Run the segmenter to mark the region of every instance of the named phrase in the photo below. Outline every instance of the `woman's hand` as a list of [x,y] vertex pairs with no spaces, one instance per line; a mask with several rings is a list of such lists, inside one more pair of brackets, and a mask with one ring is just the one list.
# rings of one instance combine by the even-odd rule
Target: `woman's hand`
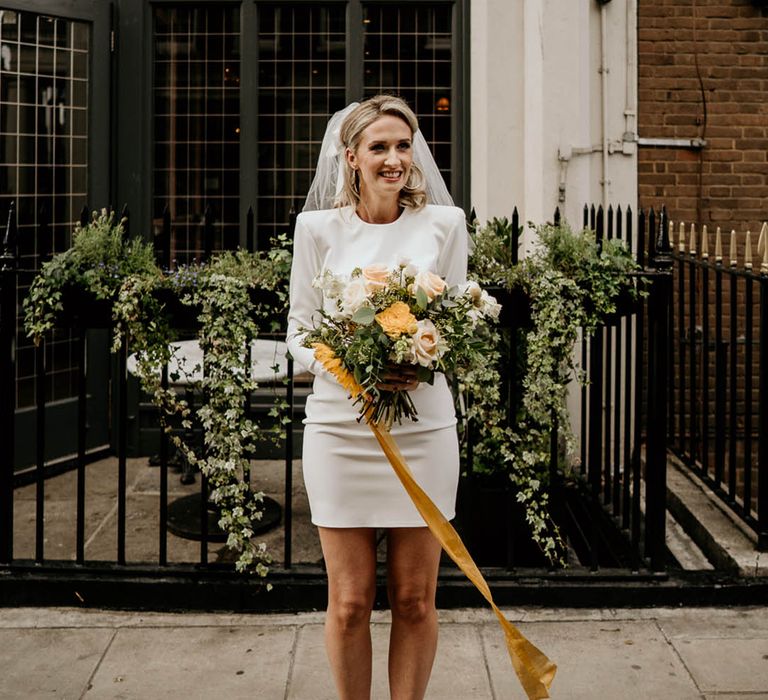
[[378,390],[387,391],[404,390],[408,391],[416,389],[420,383],[417,377],[417,368],[406,365],[393,365],[388,366],[382,377],[382,381],[377,384]]

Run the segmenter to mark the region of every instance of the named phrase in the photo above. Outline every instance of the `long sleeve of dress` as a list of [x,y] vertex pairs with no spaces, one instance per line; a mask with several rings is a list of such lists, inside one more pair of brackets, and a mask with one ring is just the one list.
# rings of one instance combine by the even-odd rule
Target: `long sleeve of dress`
[[444,277],[449,287],[460,284],[466,281],[468,260],[468,234],[466,228],[466,221],[464,212],[460,208],[452,207],[451,212],[453,216],[452,224],[446,238],[439,255],[437,265],[437,273]]
[[321,259],[311,231],[304,225],[301,214],[297,219],[294,234],[293,255],[289,291],[289,306],[286,340],[289,352],[298,365],[316,375],[326,373],[321,364],[316,360],[312,349],[304,347],[302,343],[305,335],[300,329],[312,328],[316,312],[323,306],[322,292],[311,284],[320,271]]

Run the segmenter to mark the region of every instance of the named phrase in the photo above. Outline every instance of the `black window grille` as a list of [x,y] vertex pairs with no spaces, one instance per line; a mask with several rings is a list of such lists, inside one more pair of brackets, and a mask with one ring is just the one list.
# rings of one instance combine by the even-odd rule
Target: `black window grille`
[[[88,199],[88,139],[90,24],[83,22],[26,12],[0,10],[0,212],[7,212],[11,202],[15,200],[19,230],[19,300],[23,297],[36,269],[54,252],[69,248],[72,229]],[[74,396],[76,367],[69,333],[57,332],[46,345],[47,358],[46,401],[56,401]],[[19,317],[19,345],[17,351],[16,406],[22,409],[35,403],[34,350],[23,334]]]
[[155,6],[153,50],[154,104],[153,218],[155,227],[161,226],[164,208],[168,205],[172,222],[171,258],[182,264],[200,256],[204,248],[203,233],[206,208],[210,207],[215,229],[214,247],[228,249],[236,247],[239,239],[240,109],[240,11],[238,6]]
[[453,62],[452,33],[452,3],[437,3],[429,5],[371,3],[364,6],[363,25],[365,34],[364,53],[364,91],[366,96],[382,93],[392,93],[402,96],[416,112],[421,130],[430,146],[447,185],[451,188],[451,157]]
[[344,3],[322,6],[275,4],[259,5],[258,63],[259,71],[258,106],[258,176],[257,218],[261,237],[284,232],[290,209],[308,190],[329,116],[346,105],[346,12]]

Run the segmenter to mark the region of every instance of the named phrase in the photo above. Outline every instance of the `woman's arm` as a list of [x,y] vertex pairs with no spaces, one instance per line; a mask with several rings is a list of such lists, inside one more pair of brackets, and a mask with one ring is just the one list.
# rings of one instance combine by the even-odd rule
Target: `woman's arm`
[[438,257],[436,273],[444,278],[449,287],[461,284],[466,281],[468,260],[468,235],[466,227],[466,220],[464,212],[456,207],[450,208],[451,216],[450,227]]
[[289,292],[289,306],[286,342],[290,353],[296,363],[313,374],[328,374],[314,356],[314,351],[302,345],[305,334],[299,328],[312,328],[315,315],[322,306],[322,291],[312,286],[312,282],[319,272],[322,263],[319,252],[311,232],[304,223],[302,215],[297,218],[294,234],[293,254]]

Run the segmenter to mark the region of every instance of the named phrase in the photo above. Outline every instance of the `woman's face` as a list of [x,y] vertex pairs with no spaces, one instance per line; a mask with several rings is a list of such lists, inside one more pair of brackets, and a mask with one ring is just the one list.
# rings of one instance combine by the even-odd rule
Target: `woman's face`
[[359,171],[361,200],[390,199],[400,193],[408,178],[412,162],[412,133],[408,124],[398,117],[391,115],[382,115],[363,131],[356,153],[347,148],[346,155],[351,166]]

